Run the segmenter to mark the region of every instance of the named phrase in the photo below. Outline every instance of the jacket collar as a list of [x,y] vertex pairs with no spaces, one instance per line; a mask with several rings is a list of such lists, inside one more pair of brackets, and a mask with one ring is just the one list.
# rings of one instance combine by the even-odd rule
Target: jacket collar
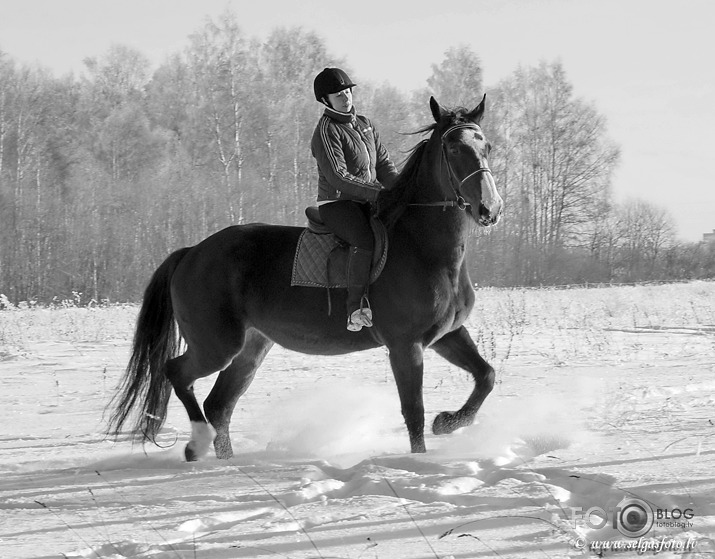
[[347,124],[350,123],[354,123],[356,118],[356,111],[354,105],[348,113],[335,110],[330,107],[326,107],[323,115],[339,122]]

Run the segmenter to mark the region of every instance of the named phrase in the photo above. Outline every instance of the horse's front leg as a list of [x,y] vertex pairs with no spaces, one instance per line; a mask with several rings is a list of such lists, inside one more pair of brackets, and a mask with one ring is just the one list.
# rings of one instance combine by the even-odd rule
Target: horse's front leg
[[401,409],[409,435],[411,450],[414,454],[426,452],[424,437],[423,372],[423,345],[414,343],[390,347],[390,361],[396,382],[401,404]]
[[461,427],[472,424],[477,412],[490,392],[492,391],[495,379],[494,369],[481,357],[475,344],[464,326],[462,326],[456,330],[446,335],[431,346],[437,353],[451,363],[471,373],[475,381],[475,387],[464,405],[456,412],[448,412],[444,411],[437,415],[433,424],[433,433],[437,435],[451,433]]

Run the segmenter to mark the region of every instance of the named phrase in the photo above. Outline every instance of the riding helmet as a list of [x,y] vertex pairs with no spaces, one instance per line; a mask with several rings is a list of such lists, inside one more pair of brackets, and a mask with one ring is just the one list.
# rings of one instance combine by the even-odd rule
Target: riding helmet
[[326,68],[316,76],[314,83],[314,92],[317,101],[321,102],[323,98],[330,94],[337,93],[348,88],[354,87],[355,85],[346,73],[342,70],[338,68]]

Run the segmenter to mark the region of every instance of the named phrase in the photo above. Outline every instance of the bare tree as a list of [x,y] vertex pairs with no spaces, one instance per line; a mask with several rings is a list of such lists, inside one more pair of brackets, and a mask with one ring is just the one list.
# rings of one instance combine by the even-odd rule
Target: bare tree
[[148,58],[140,52],[128,46],[114,43],[103,56],[86,58],[83,62],[89,73],[95,94],[102,98],[104,103],[112,107],[124,104],[129,97],[140,95],[148,80],[148,72],[150,65]]
[[447,50],[441,63],[432,65],[432,74],[427,80],[429,91],[434,96],[445,106],[460,106],[469,107],[476,106],[483,94],[482,75],[482,68],[480,58],[466,45],[452,47]]
[[260,51],[260,81],[257,85],[262,97],[255,102],[264,110],[264,120],[260,123],[253,123],[253,130],[264,149],[267,161],[262,173],[266,178],[273,197],[262,202],[274,208],[278,218],[281,222],[294,223],[304,221],[302,207],[314,198],[313,183],[315,179],[315,166],[309,151],[310,141],[320,110],[312,95],[312,85],[315,75],[324,68],[328,56],[324,43],[315,33],[296,28],[280,28],[273,31],[262,45]]
[[508,177],[509,225],[519,252],[530,256],[520,261],[529,268],[521,278],[526,281],[543,281],[549,274],[550,256],[570,246],[577,245],[582,228],[597,219],[609,194],[610,177],[620,155],[605,135],[605,121],[593,106],[575,98],[560,63],[542,64],[535,68],[521,68],[497,86],[497,115],[492,118],[500,129],[499,137],[505,140],[506,152],[495,152],[496,165]]
[[664,250],[671,246],[674,241],[674,225],[671,217],[665,209],[643,200],[631,200],[616,208],[614,221],[619,241],[619,266],[626,280],[631,281],[654,278],[658,261]]
[[217,22],[209,21],[201,31],[191,36],[191,45],[187,53],[197,103],[202,115],[206,133],[212,138],[216,160],[220,163],[225,197],[224,204],[229,222],[243,221],[242,208],[243,193],[242,177],[244,161],[243,140],[244,113],[247,109],[246,94],[253,79],[248,72],[250,54],[248,43],[241,30],[234,14],[227,12]]

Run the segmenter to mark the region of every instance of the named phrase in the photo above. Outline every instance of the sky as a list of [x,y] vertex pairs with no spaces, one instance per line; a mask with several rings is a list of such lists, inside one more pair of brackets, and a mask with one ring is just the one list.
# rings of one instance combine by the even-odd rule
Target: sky
[[188,36],[202,27],[208,18],[217,19],[227,10],[234,12],[243,31],[250,37],[265,38],[276,27],[301,27],[322,37],[332,55],[348,62],[354,81],[388,82],[408,92],[426,85],[433,64],[440,63],[449,47],[467,45],[481,58],[485,87],[493,86],[522,66],[535,66],[542,61],[562,63],[576,96],[593,105],[607,120],[607,135],[621,150],[621,160],[613,174],[613,193],[617,202],[640,198],[668,210],[675,223],[678,239],[698,242],[704,233],[715,230],[715,106],[715,75],[713,71],[715,0],[448,0],[360,0],[352,3],[321,0],[0,0],[0,49],[18,63],[39,64],[59,76],[82,71],[84,58],[103,55],[113,43],[131,46],[146,55],[156,67],[169,55],[182,51],[188,44]]

